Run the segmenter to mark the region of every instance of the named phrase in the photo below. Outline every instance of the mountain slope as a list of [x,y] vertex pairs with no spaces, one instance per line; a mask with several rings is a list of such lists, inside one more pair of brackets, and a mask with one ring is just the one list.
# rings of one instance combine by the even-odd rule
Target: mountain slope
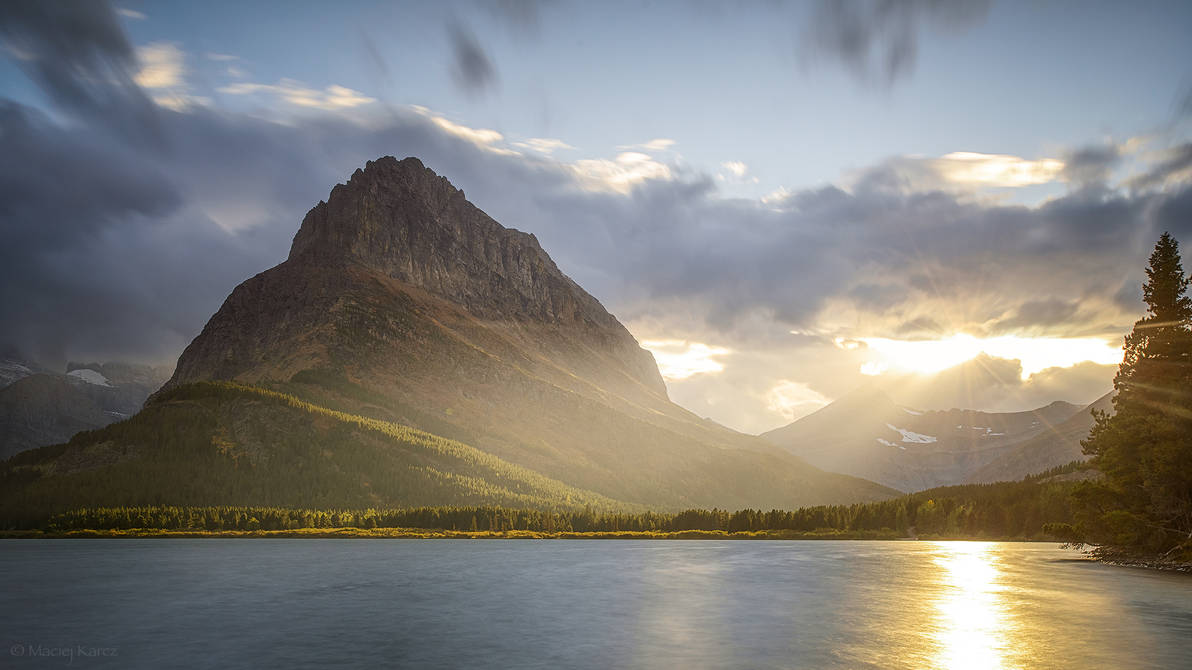
[[908,492],[964,482],[973,473],[1022,441],[1038,434],[1071,417],[1079,409],[1075,405],[1059,402],[1028,412],[1008,413],[989,413],[972,410],[920,411],[898,406],[879,390],[866,388],[847,395],[822,409],[787,426],[765,433],[762,437],[824,470],[852,474]]
[[78,435],[67,444],[33,450],[14,457],[0,469],[0,518],[10,521],[80,507],[103,505],[187,504],[192,505],[252,505],[331,508],[397,507],[432,505],[494,505],[512,507],[601,508],[626,507],[622,503],[554,481],[460,443],[397,425],[331,411],[276,392],[224,383],[201,383],[179,386],[160,394],[133,419]]
[[327,408],[410,426],[464,442],[502,460],[540,473],[545,477],[625,503],[655,507],[781,507],[885,499],[895,492],[871,482],[821,471],[763,441],[703,420],[670,402],[653,358],[601,304],[561,272],[532,235],[504,228],[467,201],[463,194],[415,159],[385,158],[371,162],[306,215],[286,261],[238,286],[179,359],[175,373],[160,395],[193,382],[224,380],[287,392]]
[[0,389],[0,460],[31,448],[64,442],[77,432],[101,427],[128,417],[139,411],[146,398],[165,381],[169,373],[156,368],[116,363],[79,365],[71,363],[67,375],[42,372],[21,377]]
[[989,483],[997,481],[1017,481],[1028,475],[1037,473],[1078,460],[1085,460],[1080,441],[1086,438],[1094,424],[1092,409],[1113,413],[1112,399],[1114,394],[1110,392],[1079,411],[1066,420],[1039,434],[1016,445],[1010,450],[994,459],[973,473],[967,480],[972,483]]

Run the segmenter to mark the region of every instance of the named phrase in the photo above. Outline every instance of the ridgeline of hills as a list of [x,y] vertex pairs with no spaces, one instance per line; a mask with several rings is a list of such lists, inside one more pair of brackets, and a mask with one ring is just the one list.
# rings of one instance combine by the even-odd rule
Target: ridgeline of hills
[[127,418],[138,412],[149,395],[163,384],[170,374],[169,369],[119,363],[68,363],[65,374],[53,372],[14,356],[0,361],[0,460],[32,448],[65,442],[80,431],[98,428]]
[[741,435],[671,404],[653,358],[600,303],[563,274],[531,235],[503,227],[467,201],[450,183],[412,158],[399,161],[390,157],[371,162],[306,214],[286,261],[240,284],[181,356],[173,376],[135,418],[78,435],[65,444],[26,451],[1,466],[0,516],[43,513],[78,507],[137,504],[340,506],[483,504],[529,507],[782,508],[888,499],[898,492],[865,479],[825,472],[757,437]]
[[971,410],[922,411],[896,405],[883,391],[865,387],[847,395],[821,409],[786,426],[763,434],[764,438],[822,469],[854,475],[907,492],[970,482],[1013,481],[1084,458],[1079,442],[1093,425],[1092,408],[1112,410],[1109,394],[1084,408],[1061,401],[1027,412],[994,413]]

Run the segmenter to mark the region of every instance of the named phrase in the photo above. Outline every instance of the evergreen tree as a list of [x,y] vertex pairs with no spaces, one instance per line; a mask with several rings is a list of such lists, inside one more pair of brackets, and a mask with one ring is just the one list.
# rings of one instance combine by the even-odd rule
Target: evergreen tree
[[1082,446],[1105,476],[1105,482],[1077,490],[1084,508],[1083,538],[1097,543],[1168,552],[1192,547],[1192,300],[1186,295],[1191,281],[1182,269],[1177,240],[1164,232],[1150,257],[1142,295],[1148,311],[1125,339],[1123,360],[1114,381],[1114,414],[1097,412],[1095,426]]

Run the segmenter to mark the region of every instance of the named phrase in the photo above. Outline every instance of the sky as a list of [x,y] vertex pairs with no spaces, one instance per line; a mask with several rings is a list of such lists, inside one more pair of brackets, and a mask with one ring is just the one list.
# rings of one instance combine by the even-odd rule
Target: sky
[[1161,231],[1192,245],[1192,5],[1185,2],[583,2],[516,0],[481,2],[128,2],[4,2],[0,11],[0,348],[59,367],[69,360],[173,361],[237,283],[283,260],[304,213],[369,159],[417,156],[501,224],[535,234],[560,267],[615,314],[657,358],[674,401],[736,429],[754,433],[784,425],[861,386],[878,385],[909,407],[1022,410],[1060,400],[1088,403],[1109,390],[1123,336],[1140,316],[1145,261]]

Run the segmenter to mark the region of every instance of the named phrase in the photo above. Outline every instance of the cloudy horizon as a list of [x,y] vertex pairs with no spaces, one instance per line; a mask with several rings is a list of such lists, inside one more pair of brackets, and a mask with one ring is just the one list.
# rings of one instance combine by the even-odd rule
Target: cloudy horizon
[[297,6],[265,37],[247,30],[268,9],[216,3],[203,10],[160,3],[6,3],[0,10],[0,120],[3,302],[0,346],[45,361],[116,359],[171,364],[235,285],[283,260],[304,213],[365,162],[385,155],[416,156],[504,226],[534,233],[562,270],[597,298],[655,353],[675,402],[738,430],[754,433],[784,425],[859,387],[875,383],[913,407],[1021,410],[1060,400],[1087,404],[1109,390],[1124,335],[1141,315],[1145,260],[1163,230],[1192,245],[1192,49],[1185,36],[1192,9],[1178,2],[1138,6],[907,2],[882,12],[877,2],[632,7],[527,1],[443,5],[355,3],[336,11]]

